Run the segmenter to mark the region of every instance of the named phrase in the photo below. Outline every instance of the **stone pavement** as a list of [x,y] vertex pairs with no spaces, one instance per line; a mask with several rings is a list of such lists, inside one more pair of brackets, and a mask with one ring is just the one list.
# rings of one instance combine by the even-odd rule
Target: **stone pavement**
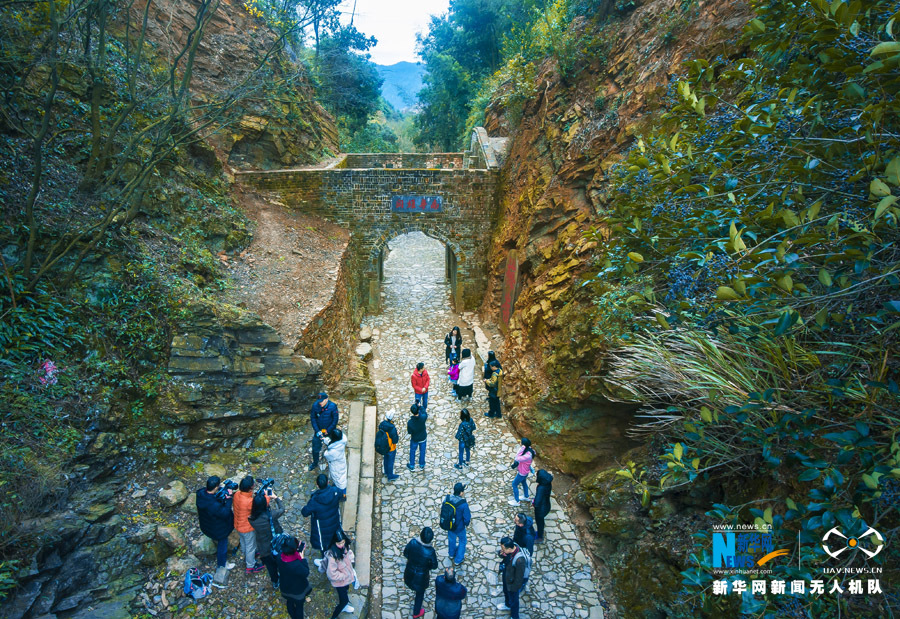
[[[458,569],[458,580],[469,589],[462,615],[467,618],[508,616],[495,608],[503,599],[497,574],[499,538],[513,533],[515,513],[521,510],[532,516],[531,504],[523,502],[519,508],[508,505],[514,473],[509,469],[519,441],[504,421],[483,417],[487,409],[486,394],[481,379],[481,360],[477,360],[474,396],[468,407],[477,427],[471,467],[460,471],[453,468],[458,450],[455,436],[461,405],[452,400],[445,367],[443,338],[453,325],[461,326],[466,346],[475,351],[472,335],[449,305],[449,289],[444,280],[444,246],[418,232],[393,239],[385,266],[382,315],[365,317],[364,324],[373,329],[373,377],[377,390],[379,423],[387,410],[394,410],[400,439],[395,470],[401,477],[391,484],[381,475],[380,509],[382,537],[382,618],[399,619],[411,616],[412,595],[403,582],[405,559],[401,552],[410,538],[418,535],[424,525],[435,529],[435,549],[444,566],[449,565],[447,534],[438,527],[439,504],[457,480],[468,484],[466,495],[474,517],[469,529],[465,562]],[[603,618],[597,584],[592,580],[590,563],[579,546],[572,523],[554,498],[552,511],[547,520],[546,543],[536,546],[534,569],[521,601],[521,617],[535,619],[578,618]],[[413,397],[409,377],[416,363],[424,362],[431,377],[426,470],[410,472],[407,468],[409,442],[405,427]],[[433,610],[434,592],[433,584],[425,598],[425,611]],[[380,476],[382,464],[378,457],[376,476]],[[536,483],[532,475],[529,479],[532,494]]]

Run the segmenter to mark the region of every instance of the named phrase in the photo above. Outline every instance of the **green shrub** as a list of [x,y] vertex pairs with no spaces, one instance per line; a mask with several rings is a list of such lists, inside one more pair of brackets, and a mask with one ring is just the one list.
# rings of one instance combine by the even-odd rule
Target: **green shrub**
[[[613,291],[640,273],[654,283],[624,300],[636,316],[630,342],[610,352],[610,384],[631,392],[630,401],[644,403],[645,422],[637,430],[669,442],[660,459],[663,472],[622,470],[648,502],[653,495],[686,485],[765,476],[774,494],[712,509],[710,518],[773,526],[777,540],[801,540],[801,552],[773,566],[777,578],[811,577],[824,555],[819,540],[835,524],[857,535],[871,525],[888,532],[899,526],[897,495],[900,473],[898,362],[895,357],[900,329],[900,105],[896,72],[900,50],[891,33],[896,8],[893,2],[858,3],[791,0],[777,3],[757,2],[743,42],[753,53],[735,60],[692,60],[666,96],[667,109],[610,173],[610,190],[605,199],[606,230],[593,234],[603,268],[596,278]],[[777,617],[792,603],[801,616],[830,616],[836,603],[847,617],[884,611],[880,596],[766,598],[744,595],[742,612]],[[684,574],[684,615],[726,613],[723,598],[711,595],[710,548],[702,537]],[[887,566],[899,556],[890,546],[870,563]]]

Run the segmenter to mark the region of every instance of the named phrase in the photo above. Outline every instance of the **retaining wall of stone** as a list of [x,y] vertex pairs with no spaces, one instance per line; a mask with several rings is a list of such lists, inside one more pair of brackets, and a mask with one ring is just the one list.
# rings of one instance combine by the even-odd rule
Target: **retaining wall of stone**
[[301,334],[295,350],[301,355],[322,360],[323,364],[322,379],[329,389],[336,387],[348,374],[355,373],[356,369],[350,365],[356,361],[351,348],[356,346],[357,333],[355,325],[361,320],[361,308],[357,307],[355,317],[350,298],[350,278],[348,261],[345,257],[341,262],[332,296],[328,304],[315,315]]

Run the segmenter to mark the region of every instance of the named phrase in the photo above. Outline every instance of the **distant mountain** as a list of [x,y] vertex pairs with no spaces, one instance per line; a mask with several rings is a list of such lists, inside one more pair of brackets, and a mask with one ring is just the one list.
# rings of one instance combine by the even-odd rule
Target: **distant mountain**
[[426,69],[420,64],[403,61],[388,66],[376,65],[379,74],[384,80],[381,91],[384,98],[395,108],[400,111],[411,109],[418,104],[417,95],[423,84],[422,77]]

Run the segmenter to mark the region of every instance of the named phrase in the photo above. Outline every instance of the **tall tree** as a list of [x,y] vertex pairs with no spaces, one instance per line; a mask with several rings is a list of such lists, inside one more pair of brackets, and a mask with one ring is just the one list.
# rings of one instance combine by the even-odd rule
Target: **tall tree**
[[433,149],[454,150],[462,140],[471,103],[479,89],[481,82],[502,66],[504,41],[516,28],[520,28],[535,16],[536,7],[542,3],[538,0],[452,0],[447,14],[433,17],[427,34],[418,36],[419,53],[427,70],[424,80],[425,86],[418,96],[423,109],[417,118],[418,133],[416,143]]

